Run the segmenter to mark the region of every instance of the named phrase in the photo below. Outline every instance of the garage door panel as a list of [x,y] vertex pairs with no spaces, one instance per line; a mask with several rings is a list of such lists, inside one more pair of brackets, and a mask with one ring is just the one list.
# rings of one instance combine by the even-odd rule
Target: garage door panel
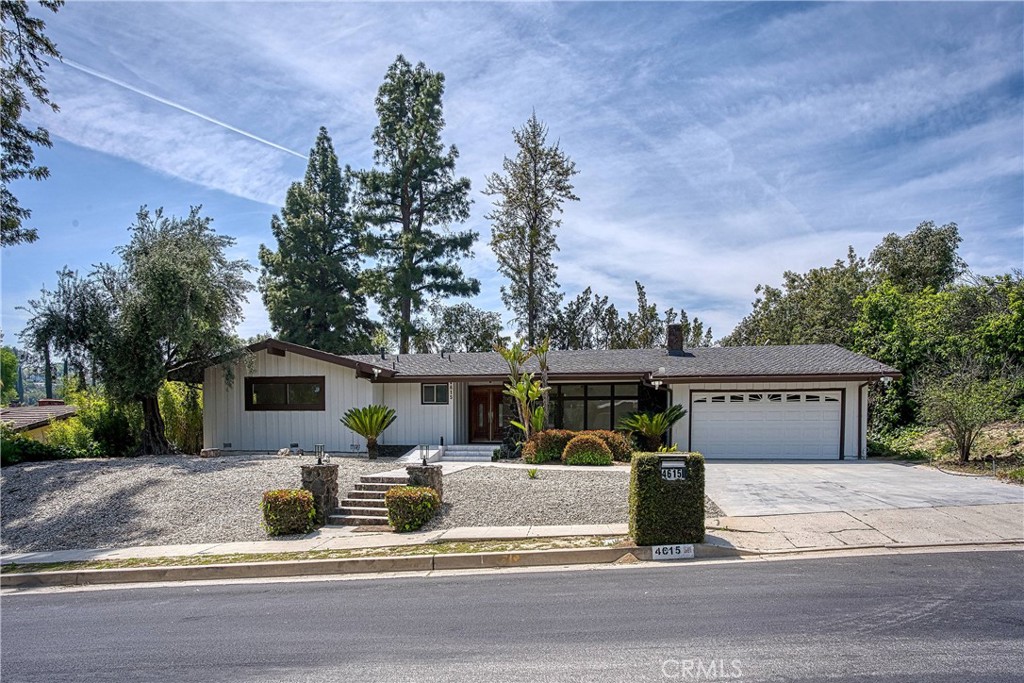
[[840,391],[784,392],[747,392],[695,393],[691,414],[691,448],[702,453],[708,458],[772,458],[817,459],[838,457],[841,426]]

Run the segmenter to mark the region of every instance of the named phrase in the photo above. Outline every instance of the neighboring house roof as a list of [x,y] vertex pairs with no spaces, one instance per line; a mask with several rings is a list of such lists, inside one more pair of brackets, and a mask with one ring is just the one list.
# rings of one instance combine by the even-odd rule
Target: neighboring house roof
[[30,430],[45,426],[52,420],[59,420],[68,418],[77,413],[77,407],[68,405],[51,405],[47,406],[29,406],[7,407],[0,410],[0,421],[11,423],[14,431],[18,432]]
[[[551,351],[548,355],[550,379],[597,378],[624,378],[697,381],[708,380],[738,380],[793,378],[809,380],[819,378],[869,379],[900,376],[899,370],[836,345],[801,345],[796,346],[710,347],[688,349],[680,355],[672,355],[665,349]],[[381,368],[380,381],[417,381],[504,378],[508,373],[507,364],[496,352],[473,353],[388,355],[383,359],[378,355],[345,356],[361,365]],[[525,368],[536,373],[539,369],[536,359],[532,359]]]

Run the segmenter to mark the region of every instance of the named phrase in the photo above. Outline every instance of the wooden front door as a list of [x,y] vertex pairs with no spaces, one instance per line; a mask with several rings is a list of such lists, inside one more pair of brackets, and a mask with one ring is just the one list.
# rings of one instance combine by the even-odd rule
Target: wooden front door
[[477,442],[496,442],[501,441],[501,431],[504,418],[504,399],[502,387],[469,387],[470,429],[470,441]]

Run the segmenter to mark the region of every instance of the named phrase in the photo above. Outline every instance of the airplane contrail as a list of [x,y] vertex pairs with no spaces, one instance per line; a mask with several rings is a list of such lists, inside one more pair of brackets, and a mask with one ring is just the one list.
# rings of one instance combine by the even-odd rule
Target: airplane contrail
[[113,84],[137,94],[194,116],[205,121],[221,127],[276,149],[306,160],[307,156],[298,152],[258,136],[249,132],[157,95],[138,88],[122,81],[65,58],[61,62],[74,69]]

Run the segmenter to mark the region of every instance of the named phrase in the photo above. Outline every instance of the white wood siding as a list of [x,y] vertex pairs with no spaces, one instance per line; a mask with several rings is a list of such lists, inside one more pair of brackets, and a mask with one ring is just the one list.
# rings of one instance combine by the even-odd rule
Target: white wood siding
[[[285,357],[269,355],[265,350],[254,355],[254,365],[251,370],[241,363],[236,366],[234,383],[228,388],[221,367],[207,368],[204,378],[204,447],[251,451],[275,451],[296,442],[305,450],[311,450],[315,443],[324,443],[328,451],[341,452],[365,448],[365,440],[342,426],[340,418],[349,408],[368,405],[373,401],[376,387],[366,380],[357,378],[354,370],[289,352]],[[325,411],[245,411],[244,378],[248,376],[321,376],[325,377]]]
[[384,444],[397,445],[439,445],[439,437],[443,436],[447,445],[453,443],[454,409],[453,392],[449,390],[449,401],[447,405],[421,405],[421,383],[385,383],[379,385],[382,389],[381,403],[396,409],[397,420],[384,434],[380,442]]
[[863,394],[858,401],[858,382],[822,381],[780,382],[776,383],[754,382],[730,383],[694,383],[669,385],[672,395],[672,403],[680,405],[688,412],[672,429],[670,443],[677,443],[681,449],[688,450],[692,447],[689,442],[690,428],[690,392],[697,390],[720,391],[741,391],[745,390],[766,391],[845,389],[844,438],[844,456],[849,459],[856,459],[858,452],[858,433],[861,457],[866,454],[865,440],[867,419],[866,399],[867,389],[863,388]]

